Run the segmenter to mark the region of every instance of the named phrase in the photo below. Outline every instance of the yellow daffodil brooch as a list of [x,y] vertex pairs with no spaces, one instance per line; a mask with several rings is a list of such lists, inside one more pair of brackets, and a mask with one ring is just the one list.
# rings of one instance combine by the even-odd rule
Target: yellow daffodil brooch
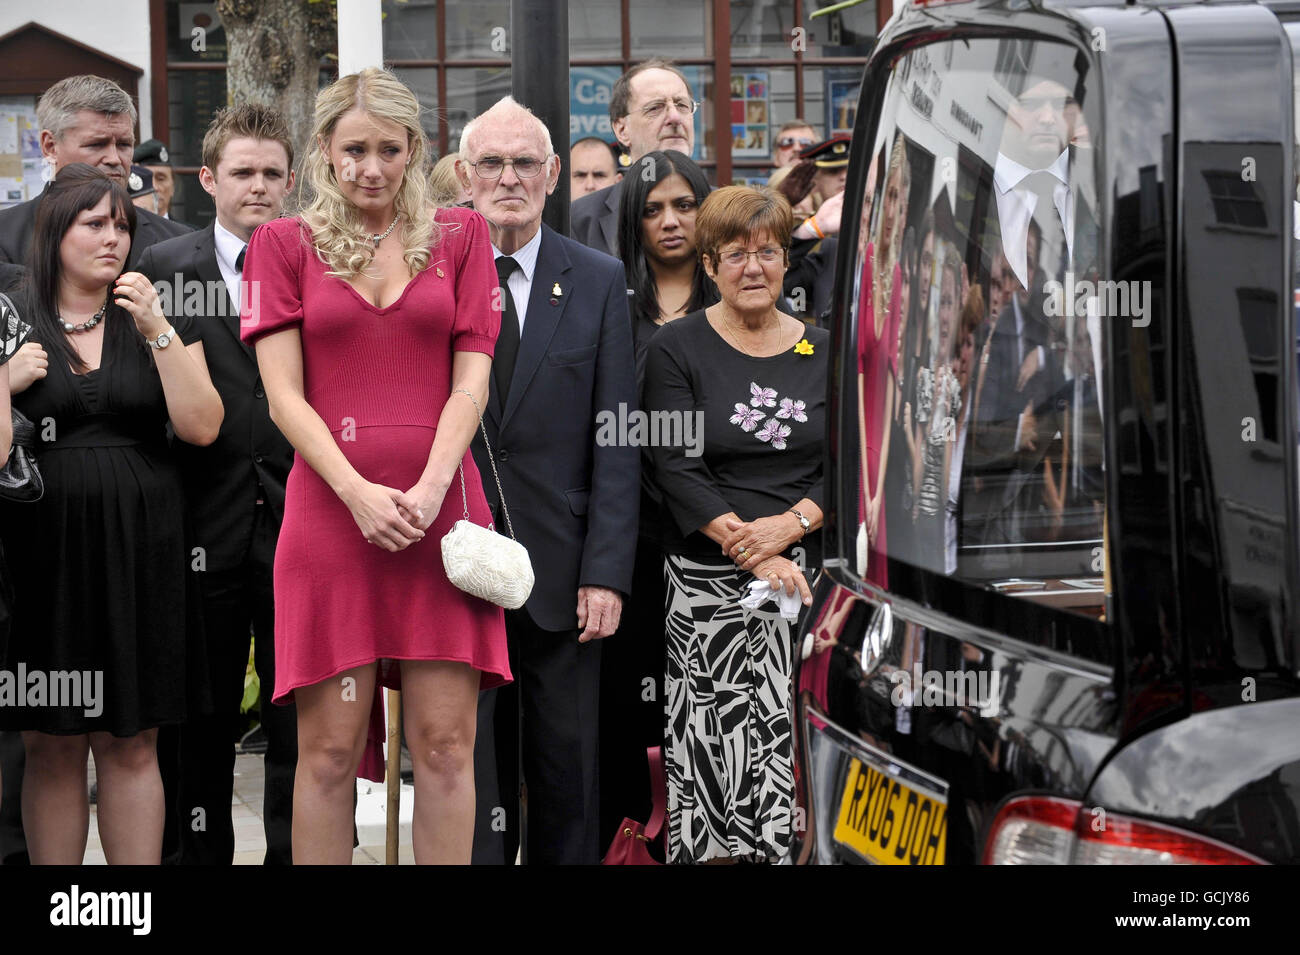
[[814,346],[805,337],[794,346],[794,353],[798,355],[812,355],[814,352]]

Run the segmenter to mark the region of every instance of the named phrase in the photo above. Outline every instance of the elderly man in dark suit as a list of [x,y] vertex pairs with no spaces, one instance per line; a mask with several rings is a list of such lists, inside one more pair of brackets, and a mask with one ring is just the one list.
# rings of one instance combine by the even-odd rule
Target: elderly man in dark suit
[[235,753],[232,734],[237,725],[252,631],[256,666],[262,687],[261,721],[269,742],[265,760],[264,817],[268,863],[291,863],[291,809],[297,750],[295,708],[270,704],[270,688],[274,686],[272,566],[294,450],[272,422],[253,350],[239,340],[240,298],[257,292],[241,284],[244,249],[256,226],[279,216],[293,183],[293,147],[284,119],[271,108],[247,103],[218,113],[204,137],[200,184],[214,199],[217,219],[204,229],[148,248],[138,267],[181,308],[201,301],[201,313],[191,315],[201,335],[210,370],[227,412],[217,442],[202,448],[178,442],[177,447],[197,546],[202,548],[201,586],[214,717],[192,720],[179,730],[179,766],[168,808],[178,814],[181,863],[231,864],[235,838],[230,811]]
[[[76,162],[87,163],[101,170],[125,187],[132,162],[136,109],[128,94],[113,81],[90,75],[68,77],[53,85],[40,99],[37,108],[42,153],[47,163],[52,165],[52,177],[65,165]],[[41,195],[0,212],[0,261],[23,264],[30,243]],[[127,259],[126,270],[135,270],[144,249],[157,242],[190,231],[187,227],[142,209],[137,211],[137,230]]]
[[[42,95],[37,107],[41,149],[52,178],[65,165],[81,161],[100,169],[126,188],[132,159],[137,111],[129,95],[113,81],[92,75],[77,75],[60,80]],[[0,263],[24,265],[42,195],[0,211]],[[137,209],[137,229],[127,260],[126,271],[135,270],[144,249],[157,242],[190,231],[188,227],[164,219],[142,209]],[[0,814],[0,861],[25,859],[25,842],[21,827],[19,799],[5,797]],[[24,756],[18,733],[0,733],[0,765],[7,791],[21,785]]]
[[[613,131],[620,144],[628,151],[632,163],[653,150],[677,150],[691,157],[694,143],[694,112],[698,107],[685,76],[670,61],[654,58],[633,66],[616,81],[611,94],[610,115]],[[571,205],[571,237],[590,247],[617,257],[617,219],[622,181],[576,200]]]
[[[476,759],[480,825],[475,848],[476,861],[502,863],[514,857],[515,825],[514,695],[522,712],[522,769],[527,788],[525,859],[531,863],[595,863],[599,858],[597,748],[601,638],[614,634],[631,584],[638,525],[639,449],[597,442],[596,415],[636,407],[634,359],[623,264],[556,233],[540,223],[546,198],[561,174],[546,126],[509,96],[468,124],[461,139],[459,173],[489,226],[496,257],[503,316],[485,419],[514,531],[531,554],[537,583],[525,608],[505,614],[515,684],[482,701]],[[480,438],[473,447],[499,526],[503,526],[490,464]],[[491,776],[494,768],[503,775],[499,802]],[[499,807],[505,809],[507,828],[502,839]]]

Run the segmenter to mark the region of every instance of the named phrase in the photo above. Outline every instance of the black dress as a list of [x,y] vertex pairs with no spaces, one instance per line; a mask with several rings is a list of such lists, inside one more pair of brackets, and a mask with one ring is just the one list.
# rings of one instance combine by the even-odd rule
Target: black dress
[[[0,706],[0,728],[33,730],[62,735],[107,731],[120,738],[185,719],[196,681],[202,674],[201,630],[196,628],[190,562],[203,563],[186,549],[183,486],[168,443],[166,399],[154,361],[125,310],[109,305],[100,368],[78,376],[50,349],[49,373],[13,399],[14,405],[36,424],[40,439],[36,457],[45,482],[45,496],[35,504],[0,504],[0,539],[10,560],[15,596],[12,631],[2,666],[11,673],[43,671],[52,697],[56,674],[80,671],[84,688],[103,686],[94,700],[85,688],[81,700],[48,698],[45,705]],[[198,340],[190,324],[177,317],[178,345]],[[37,703],[30,690],[18,704]]]

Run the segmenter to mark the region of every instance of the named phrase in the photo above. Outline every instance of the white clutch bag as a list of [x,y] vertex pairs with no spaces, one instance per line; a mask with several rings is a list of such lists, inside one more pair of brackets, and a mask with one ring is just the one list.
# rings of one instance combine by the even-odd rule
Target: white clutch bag
[[[508,609],[519,609],[527,601],[536,580],[526,548],[515,539],[480,409],[479,419],[510,536],[506,537],[496,532],[492,523],[486,528],[474,524],[469,518],[462,463],[460,470],[460,480],[464,515],[441,540],[444,569],[450,582],[463,591]],[[469,392],[460,392],[469,395],[478,411],[478,403]]]

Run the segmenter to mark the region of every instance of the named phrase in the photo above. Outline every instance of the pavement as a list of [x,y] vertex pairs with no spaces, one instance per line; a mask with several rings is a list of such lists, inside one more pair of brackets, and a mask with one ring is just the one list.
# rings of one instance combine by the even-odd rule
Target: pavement
[[[235,841],[234,865],[262,865],[266,844],[263,826],[262,805],[264,781],[263,757],[259,754],[239,753],[236,758],[232,807]],[[382,865],[385,857],[386,792],[384,785],[358,779],[357,827],[360,845],[354,849],[352,863],[356,865]],[[407,783],[402,785],[399,845],[399,865],[414,865],[410,825],[413,803],[413,788]],[[106,865],[98,831],[96,805],[90,806],[90,827],[84,865]],[[89,771],[90,782],[96,778],[92,756]],[[409,768],[409,759],[403,752],[403,768]]]

